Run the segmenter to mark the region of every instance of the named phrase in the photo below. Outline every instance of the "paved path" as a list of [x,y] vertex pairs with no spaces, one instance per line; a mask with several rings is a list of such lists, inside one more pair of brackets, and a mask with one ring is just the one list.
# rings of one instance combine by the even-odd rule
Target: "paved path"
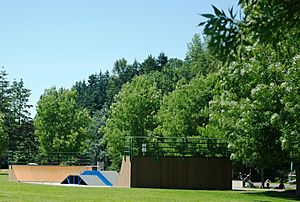
[[[258,188],[260,187],[261,183],[262,182],[254,182],[254,184],[257,188],[242,187],[242,181],[238,180],[233,180],[232,183],[232,189],[235,190],[258,190]],[[279,185],[279,183],[271,183],[270,185],[270,189],[259,189],[259,190],[270,191],[284,191],[286,189],[294,189],[294,190],[296,189],[296,185],[284,184],[285,185],[285,189],[273,189]]]

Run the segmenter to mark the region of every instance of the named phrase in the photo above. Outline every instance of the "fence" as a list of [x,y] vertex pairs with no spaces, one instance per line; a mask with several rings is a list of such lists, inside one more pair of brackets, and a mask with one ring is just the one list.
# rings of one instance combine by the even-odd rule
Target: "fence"
[[8,164],[11,165],[29,165],[27,164],[34,165],[93,165],[95,164],[95,160],[90,157],[92,156],[88,153],[70,152],[56,152],[42,153],[35,151],[9,151],[8,154]]
[[125,138],[124,143],[124,155],[133,156],[152,156],[160,157],[167,156],[174,157],[178,156],[187,157],[228,157],[229,153],[227,147],[227,143],[224,139],[216,138],[210,138],[188,137],[146,137],[134,136],[130,136]]

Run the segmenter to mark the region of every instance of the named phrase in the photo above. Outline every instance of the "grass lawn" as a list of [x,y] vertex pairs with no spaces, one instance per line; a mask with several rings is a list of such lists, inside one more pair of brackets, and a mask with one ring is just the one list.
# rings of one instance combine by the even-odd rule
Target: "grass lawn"
[[11,201],[34,201],[38,202],[45,201],[71,201],[73,202],[78,201],[82,202],[89,201],[190,201],[231,201],[229,202],[241,201],[245,202],[250,201],[276,202],[277,201],[294,201],[293,195],[289,192],[279,192],[269,191],[267,192],[258,190],[256,191],[215,191],[183,190],[161,189],[141,189],[101,188],[64,187],[45,185],[24,184],[22,183],[8,182],[8,175],[0,175],[0,202]]

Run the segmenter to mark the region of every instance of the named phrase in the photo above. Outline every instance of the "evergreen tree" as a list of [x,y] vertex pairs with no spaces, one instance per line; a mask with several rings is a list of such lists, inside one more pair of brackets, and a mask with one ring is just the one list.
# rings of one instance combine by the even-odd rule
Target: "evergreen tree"
[[[33,140],[34,138],[29,136],[34,136],[33,132],[32,121],[28,109],[32,107],[33,106],[28,104],[28,100],[30,95],[30,90],[25,88],[23,80],[22,79],[18,82],[19,81],[14,81],[11,86],[11,105],[10,109],[11,113],[11,116],[13,119],[11,123],[11,130],[9,134],[9,146],[10,150],[16,150],[19,145],[27,145],[26,142],[28,142],[28,138]],[[32,147],[32,145],[28,145],[28,147]]]
[[9,82],[7,78],[8,75],[3,66],[0,71],[0,109],[1,119],[2,125],[1,140],[0,144],[1,150],[0,156],[5,154],[7,152],[8,148],[9,133],[11,128],[10,126],[12,121],[11,120],[10,107],[11,103]]

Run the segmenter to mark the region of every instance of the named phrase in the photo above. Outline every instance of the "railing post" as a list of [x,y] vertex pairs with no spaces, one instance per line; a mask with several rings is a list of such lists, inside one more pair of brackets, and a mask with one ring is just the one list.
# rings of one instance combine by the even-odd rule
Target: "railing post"
[[8,165],[11,165],[12,159],[12,152],[10,149],[7,154],[8,156]]
[[134,138],[130,137],[130,150],[129,148],[130,158],[131,158],[133,154],[133,139]]
[[156,159],[158,162],[158,137],[155,137],[155,147]]

